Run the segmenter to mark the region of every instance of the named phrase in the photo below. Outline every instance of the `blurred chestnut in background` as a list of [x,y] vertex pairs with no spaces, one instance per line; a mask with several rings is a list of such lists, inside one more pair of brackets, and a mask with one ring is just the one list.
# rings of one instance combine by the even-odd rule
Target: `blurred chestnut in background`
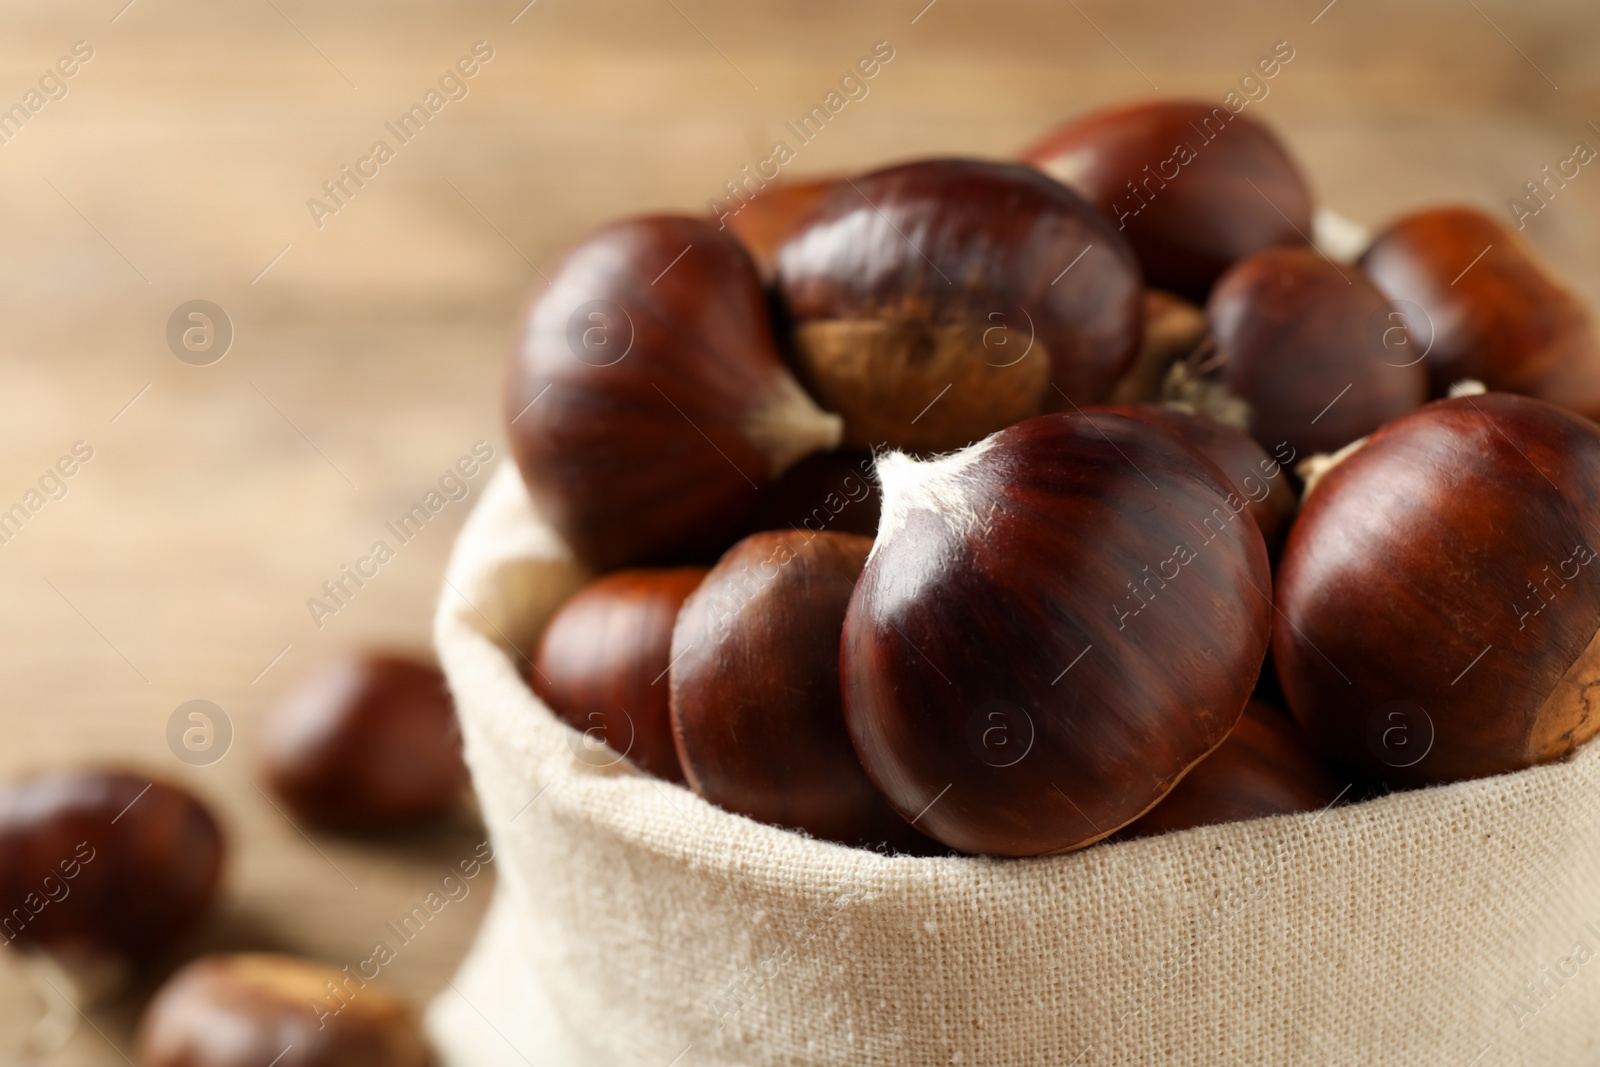
[[1288,468],[1272,457],[1249,435],[1206,416],[1193,413],[1173,405],[1145,403],[1131,405],[1098,407],[1085,412],[1091,415],[1104,412],[1138,420],[1159,427],[1212,460],[1228,476],[1236,490],[1247,503],[1248,512],[1260,530],[1270,555],[1275,555],[1285,536],[1298,504],[1295,489],[1291,486]]
[[954,449],[1035,413],[1101,401],[1130,364],[1140,342],[1142,287],[1133,253],[1112,226],[1079,196],[1031,168],[1015,164],[949,159],[907,163],[848,180],[829,193],[779,252],[778,293],[793,322],[792,355],[798,374],[825,407],[844,415],[847,442],[922,450]]
[[710,557],[730,543],[756,492],[808,454],[838,445],[842,423],[816,406],[780,361],[760,279],[749,255],[734,237],[701,219],[661,216],[615,222],[596,231],[568,254],[527,313],[505,396],[510,442],[529,492],[539,511],[583,561],[599,569]]
[[876,533],[880,512],[880,499],[871,454],[867,450],[845,449],[813,455],[802,461],[771,485],[762,489],[748,524],[748,531],[804,529],[816,532],[827,530],[871,536]]
[[1196,101],[1162,100],[1106,108],[1071,120],[1024,153],[1024,158],[1083,195],[1121,230],[1135,249],[1147,283],[1202,301],[1215,280],[1235,262],[1271,246],[1307,243],[1312,227],[1312,195],[1298,167],[1273,132],[1255,120],[1214,104]]
[[608,745],[608,754],[579,753],[581,758],[602,763],[624,755],[649,773],[669,781],[683,782],[670,716],[668,672],[673,629],[681,605],[706,576],[706,567],[623,570],[591,582],[562,605],[544,629],[534,658],[533,689],[565,722],[583,733],[586,744]]
[[396,653],[366,652],[344,656],[318,669],[276,706],[266,723],[262,738],[264,775],[269,786],[297,816],[312,824],[343,830],[369,830],[408,825],[447,814],[458,807],[468,783],[454,707],[443,674],[433,665]]
[[1410,327],[1413,358],[1425,360],[1434,396],[1446,396],[1450,386],[1466,378],[1483,382],[1487,388],[1537,397],[1594,418],[1600,418],[1600,343],[1590,311],[1577,295],[1549,271],[1525,239],[1487,214],[1469,207],[1444,207],[1419,212],[1400,218],[1374,240],[1360,263],[1396,307],[1394,320]]
[[1208,304],[1208,317],[1219,349],[1207,363],[1207,375],[1249,406],[1250,434],[1276,456],[1285,442],[1294,455],[1280,458],[1286,465],[1316,453],[1330,453],[1418,406],[1427,398],[1426,371],[1402,345],[1399,357],[1383,343],[1384,330],[1399,329],[1389,318],[1393,306],[1357,267],[1335,265],[1313,248],[1272,248],[1240,262],[1216,284]]
[[732,233],[751,254],[764,280],[771,281],[775,274],[777,251],[788,237],[803,223],[820,200],[840,182],[835,178],[816,178],[773,183],[741,203],[738,209],[724,214],[718,220],[718,224]]
[[1015,425],[959,453],[920,463],[897,453],[879,459],[885,520],[846,615],[841,656],[846,720],[864,768],[899,812],[931,836],[958,850],[1018,857],[1067,851],[1099,840],[1142,815],[1227,736],[1242,712],[1268,646],[1271,577],[1262,537],[1223,472],[1196,451],[1151,424],[1099,413],[1046,415]]
[[1600,567],[1592,547],[1600,536],[1600,429],[1586,419],[1539,401],[1499,393],[1437,401],[1384,427],[1319,479],[1290,533],[1277,573],[1277,621],[1272,643],[1277,672],[1292,709],[1322,754],[1357,772],[1400,785],[1428,784],[1498,774],[1561,758],[1600,729],[1593,701],[1600,682]]
[[149,963],[190,930],[209,912],[217,893],[224,853],[223,833],[207,808],[182,788],[130,772],[84,769],[45,773],[0,787],[0,928],[7,943],[45,951],[73,969],[94,970],[107,963],[136,966]]
[[845,727],[841,705],[839,643],[846,607],[872,545],[871,539],[846,533],[791,531],[756,533],[731,548],[682,607],[672,639],[671,700],[673,725],[684,770],[694,791],[722,808],[770,824],[803,830],[817,837],[849,844],[902,843],[913,834],[881,798],[861,767]]
[[1119,405],[1159,400],[1171,367],[1193,353],[1205,338],[1207,326],[1204,310],[1189,301],[1161,290],[1148,289],[1143,296],[1143,324],[1141,345],[1133,363],[1112,390],[1109,401]]
[[139,1067],[390,1067],[429,1067],[433,1062],[418,1022],[407,1004],[381,985],[350,972],[288,955],[254,954],[210,955],[187,965],[162,987],[142,1018],[138,1038]]
[[1287,712],[1252,699],[1227,739],[1187,775],[1157,806],[1116,835],[1120,839],[1143,837],[1209,825],[1320,810],[1332,804],[1344,790],[1317,758],[1302,731]]

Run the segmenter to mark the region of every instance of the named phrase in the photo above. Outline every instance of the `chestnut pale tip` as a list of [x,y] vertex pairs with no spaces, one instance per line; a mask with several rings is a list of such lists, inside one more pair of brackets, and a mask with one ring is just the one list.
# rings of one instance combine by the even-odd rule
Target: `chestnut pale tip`
[[1367,228],[1328,208],[1316,208],[1313,214],[1313,244],[1331,259],[1343,263],[1355,263],[1371,244],[1372,234]]
[[992,435],[967,448],[928,460],[918,460],[903,452],[889,451],[876,458],[875,467],[882,496],[880,525],[873,552],[904,528],[911,512],[928,511],[959,532],[964,533],[981,526],[984,520],[972,507],[968,481],[972,470],[993,445],[996,436]]
[[1295,472],[1303,482],[1301,497],[1302,502],[1308,499],[1322,478],[1347,458],[1361,448],[1370,439],[1370,435],[1358,438],[1330,454],[1318,453],[1308,457],[1296,465]]
[[785,472],[801,460],[815,452],[832,451],[841,444],[843,433],[843,418],[819,408],[794,379],[786,374],[776,378],[765,402],[756,407],[746,424],[746,433],[751,442],[769,461],[773,478]]

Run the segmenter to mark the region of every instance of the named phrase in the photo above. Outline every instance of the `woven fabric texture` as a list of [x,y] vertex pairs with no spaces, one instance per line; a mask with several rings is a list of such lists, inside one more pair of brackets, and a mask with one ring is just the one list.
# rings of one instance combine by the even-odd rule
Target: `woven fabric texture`
[[430,1025],[448,1067],[827,1067],[901,1065],[1529,1064],[1600,1063],[1600,746],[1590,745],[1564,764],[1300,815],[1226,825],[1033,860],[890,857],[824,843],[739,818],[621,763],[602,767],[525,686],[518,667],[553,610],[588,577],[532,511],[512,465],[499,470],[456,547],[435,625],[438,647],[461,713],[468,761],[497,854],[498,898],[472,955],[430,1011]]

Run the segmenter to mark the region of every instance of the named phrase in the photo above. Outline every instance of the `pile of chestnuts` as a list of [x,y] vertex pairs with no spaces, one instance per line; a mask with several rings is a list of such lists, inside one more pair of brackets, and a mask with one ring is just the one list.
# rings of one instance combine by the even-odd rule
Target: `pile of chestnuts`
[[[89,767],[35,774],[0,786],[0,942],[12,947],[52,1008],[28,1039],[31,1052],[52,1052],[70,1035],[84,1009],[135,993],[179,962],[221,899],[226,850],[222,828],[204,803],[179,785],[125,768]],[[468,785],[454,709],[442,675],[433,665],[393,652],[363,652],[332,661],[307,679],[274,709],[265,726],[261,777],[294,823],[343,832],[393,832],[439,820],[460,809]],[[376,981],[317,961],[253,951],[209,954],[186,964],[161,986],[139,1024],[140,1067],[253,1067],[280,1060],[315,1067],[427,1067],[431,1062],[416,1011]]]
[[1390,223],[1359,256],[1337,256],[1311,239],[1327,217],[1283,143],[1255,119],[1200,103],[1156,100],[1068,121],[1015,160],[923,159],[861,174],[766,186],[715,217],[651,216],[613,222],[575,244],[528,307],[505,394],[509,437],[531,501],[594,579],[550,618],[527,670],[532,690],[574,730],[578,759],[633,764],[739,815],[844,844],[906,852],[1033,856],[1226,821],[1309,811],[1385,791],[1502,773],[1563,758],[1600,729],[1600,460],[1600,342],[1591,313],[1513,230],[1473,207],[1424,209]]

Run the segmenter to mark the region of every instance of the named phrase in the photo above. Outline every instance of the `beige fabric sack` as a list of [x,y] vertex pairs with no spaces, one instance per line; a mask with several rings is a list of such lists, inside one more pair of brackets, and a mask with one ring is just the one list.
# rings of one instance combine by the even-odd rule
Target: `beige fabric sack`
[[1600,1063],[1600,746],[1591,745],[1565,764],[1304,815],[1240,823],[1033,860],[891,858],[827,844],[738,818],[620,763],[601,768],[579,759],[579,735],[558,722],[518,678],[516,647],[530,653],[545,619],[586,577],[531,510],[513,465],[502,466],[454,553],[436,624],[438,647],[461,709],[467,754],[497,855],[498,894],[475,948],[428,1018],[446,1067],[803,1067],[902,1065],[1308,1064],[1557,1065]]

